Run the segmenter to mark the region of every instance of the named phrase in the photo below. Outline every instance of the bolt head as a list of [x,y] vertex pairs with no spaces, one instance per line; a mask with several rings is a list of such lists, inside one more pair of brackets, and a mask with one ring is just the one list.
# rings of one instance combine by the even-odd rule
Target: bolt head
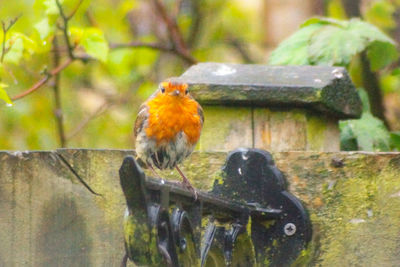
[[294,235],[296,232],[296,228],[295,224],[291,223],[287,223],[284,227],[284,231],[285,235],[290,236]]

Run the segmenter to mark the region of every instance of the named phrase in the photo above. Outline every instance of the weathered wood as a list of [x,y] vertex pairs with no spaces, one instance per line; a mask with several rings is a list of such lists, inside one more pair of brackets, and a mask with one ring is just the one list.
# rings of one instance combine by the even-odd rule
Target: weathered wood
[[204,115],[206,119],[206,122],[202,131],[199,144],[198,149],[202,151],[228,151],[234,148],[242,146],[251,147],[253,146],[252,128],[252,112],[250,107],[231,107],[212,106],[208,107],[204,107]]
[[[0,266],[118,266],[124,253],[122,221],[125,205],[119,182],[118,170],[124,156],[134,151],[100,150],[81,150],[77,149],[46,152],[0,152],[0,240]],[[397,266],[400,256],[398,252],[400,224],[400,153],[366,153],[278,152],[273,153],[277,167],[286,175],[290,191],[302,200],[309,211],[313,226],[313,240],[310,246],[298,260],[298,266]],[[207,190],[211,189],[215,179],[219,179],[219,170],[226,158],[226,153],[194,153],[182,168],[195,186]],[[71,167],[94,191],[103,195],[97,196],[88,191],[72,172]],[[169,179],[181,180],[179,175],[172,171],[165,171],[161,174]],[[60,157],[61,155],[71,168]]]
[[0,152],[0,266],[118,266],[124,252],[121,217],[124,211],[123,199],[118,182],[118,169],[125,152],[121,151],[96,151],[80,150],[70,152],[73,158],[77,160],[71,167],[102,196],[97,196],[88,191],[77,179],[70,169],[60,158],[60,154],[56,152]]
[[340,150],[339,136],[340,134],[336,119],[330,118],[326,116],[319,116],[312,113],[307,113],[302,110],[296,109],[285,111],[278,111],[262,108],[254,109],[254,147],[274,151],[323,151],[334,152]]

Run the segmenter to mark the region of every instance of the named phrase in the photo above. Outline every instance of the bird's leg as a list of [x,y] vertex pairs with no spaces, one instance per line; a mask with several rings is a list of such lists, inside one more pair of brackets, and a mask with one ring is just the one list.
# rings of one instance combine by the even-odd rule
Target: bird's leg
[[151,164],[148,164],[148,165],[150,168],[153,174],[153,176],[154,174],[156,178],[162,179],[164,179],[160,177],[162,176],[159,175]]
[[193,192],[195,199],[196,200],[197,200],[197,196],[198,197],[196,189],[192,186],[190,182],[179,168],[177,165],[175,167],[176,169],[183,179],[182,184],[188,188],[189,190]]
[[162,179],[160,175],[156,172],[154,168],[150,163],[146,163],[141,159],[139,158],[141,157],[136,156],[136,160],[142,168],[143,168],[147,169],[149,167],[151,171],[155,177],[156,178]]

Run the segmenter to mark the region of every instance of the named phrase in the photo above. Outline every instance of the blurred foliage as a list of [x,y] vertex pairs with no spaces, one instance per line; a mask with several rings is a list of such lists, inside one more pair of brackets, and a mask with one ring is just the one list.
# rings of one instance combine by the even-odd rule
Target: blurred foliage
[[330,18],[311,18],[302,24],[300,30],[280,44],[278,48],[271,53],[269,60],[269,64],[276,65],[295,65],[299,64],[306,65],[329,65],[348,66],[354,56],[366,50],[371,64],[371,69],[375,71],[384,67],[398,59],[399,56],[394,41],[380,30],[371,24],[357,19],[352,19],[348,21],[338,20]]
[[350,151],[360,150],[367,151],[386,151],[390,150],[390,135],[387,129],[381,120],[378,119],[371,114],[369,105],[368,96],[364,89],[360,88],[358,91],[363,104],[363,113],[360,119],[354,120],[341,121],[339,125],[341,132],[341,150]]
[[[63,124],[68,147],[113,148],[131,148],[134,143],[131,139],[132,127],[139,104],[157,88],[156,84],[166,78],[179,75],[190,65],[177,53],[142,47],[116,48],[116,44],[125,44],[132,42],[158,44],[168,47],[173,47],[168,29],[150,0],[100,0],[96,1],[84,0],[59,0],[65,17],[72,15],[66,26],[56,0],[20,0],[18,1],[1,1],[0,18],[7,26],[13,18],[20,16],[5,36],[0,28],[0,54],[4,37],[6,52],[0,66],[0,149],[53,149],[60,146],[56,115],[60,107],[63,115]],[[231,39],[257,42],[261,40],[262,29],[256,7],[247,5],[241,1],[205,0],[200,2],[193,0],[176,1],[164,0],[166,11],[177,23],[190,52],[199,61],[219,61],[242,62],[240,51],[230,43]],[[44,85],[33,93],[11,103],[12,98],[28,89],[51,72],[56,67],[55,50],[60,52],[58,66],[69,60],[68,46],[63,28],[65,26],[75,59],[69,66],[60,72],[59,86],[61,107],[56,105],[55,90],[53,77]]]
[[[309,19],[301,25],[299,30],[281,43],[270,55],[269,64],[278,65],[328,65],[343,66],[347,68],[356,86],[365,86],[366,80],[361,78],[362,67],[360,57],[364,51],[369,63],[370,72],[377,75],[382,93],[395,93],[400,94],[400,80],[398,44],[390,36],[400,39],[398,25],[396,20],[400,13],[400,1],[389,1],[383,0],[371,1],[364,6],[363,19],[355,18],[346,21],[346,13],[340,0],[330,0],[327,5],[327,12],[330,17],[317,17]],[[358,120],[348,120],[340,123],[341,135],[341,150],[387,151],[392,149],[399,150],[399,136],[397,132],[390,133],[383,122],[372,114],[369,105],[368,97],[364,90],[359,90],[364,106],[363,116]]]

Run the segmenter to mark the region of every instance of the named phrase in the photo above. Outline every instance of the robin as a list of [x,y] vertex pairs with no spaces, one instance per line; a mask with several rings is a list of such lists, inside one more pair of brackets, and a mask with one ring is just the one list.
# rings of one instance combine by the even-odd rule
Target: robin
[[190,95],[188,91],[188,85],[170,82],[161,82],[159,88],[140,106],[134,127],[134,132],[136,152],[139,159],[146,163],[156,176],[160,177],[155,170],[153,166],[161,170],[169,168],[171,169],[175,168],[183,179],[182,183],[187,187],[194,192],[196,199],[198,194],[178,166],[181,162],[191,154],[200,136],[204,120],[203,111],[200,105]]

